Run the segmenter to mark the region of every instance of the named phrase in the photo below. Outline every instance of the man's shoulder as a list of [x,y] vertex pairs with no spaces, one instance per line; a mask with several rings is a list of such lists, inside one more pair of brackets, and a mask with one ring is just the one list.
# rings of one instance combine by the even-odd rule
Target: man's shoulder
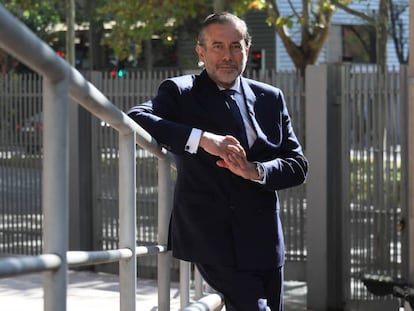
[[269,93],[273,93],[278,94],[281,92],[280,88],[279,88],[268,83],[263,82],[245,77],[243,77],[244,83],[245,83],[251,88],[254,93],[264,93],[262,92]]
[[186,74],[188,75],[184,75],[168,78],[162,82],[165,83],[173,83],[179,90],[183,91],[192,89],[194,85],[199,78],[199,74]]
[[214,90],[218,90],[216,85],[208,76],[205,71],[204,71],[199,74],[191,74],[174,77],[167,79],[162,82],[161,86],[170,88],[172,87],[178,90],[182,94],[196,92],[204,92]]
[[169,80],[173,82],[179,86],[184,86],[193,85],[195,78],[196,80],[197,75],[193,74],[187,74],[189,75],[185,75],[173,77],[166,79],[167,81]]

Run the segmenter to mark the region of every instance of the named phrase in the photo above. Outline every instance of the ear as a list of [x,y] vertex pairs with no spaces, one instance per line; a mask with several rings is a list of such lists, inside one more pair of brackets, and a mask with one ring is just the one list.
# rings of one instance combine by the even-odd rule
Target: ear
[[195,48],[196,53],[198,54],[199,60],[199,61],[204,62],[204,49],[201,45],[197,44]]
[[250,46],[245,48],[247,57],[249,57],[250,53]]

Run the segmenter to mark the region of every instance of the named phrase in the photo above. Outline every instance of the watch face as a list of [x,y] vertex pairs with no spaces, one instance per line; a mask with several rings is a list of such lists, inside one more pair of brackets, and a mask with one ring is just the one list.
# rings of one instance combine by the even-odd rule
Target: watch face
[[264,171],[262,166],[258,163],[256,163],[256,169],[258,173],[260,179],[263,178],[264,174]]

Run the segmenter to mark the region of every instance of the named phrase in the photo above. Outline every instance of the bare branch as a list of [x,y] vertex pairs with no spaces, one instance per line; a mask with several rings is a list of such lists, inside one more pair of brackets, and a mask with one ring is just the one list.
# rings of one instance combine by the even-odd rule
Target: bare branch
[[375,25],[376,21],[375,18],[374,18],[363,12],[353,9],[348,6],[341,3],[337,0],[332,0],[332,3],[337,7],[343,10],[348,13],[358,17],[365,20],[366,21],[370,24]]

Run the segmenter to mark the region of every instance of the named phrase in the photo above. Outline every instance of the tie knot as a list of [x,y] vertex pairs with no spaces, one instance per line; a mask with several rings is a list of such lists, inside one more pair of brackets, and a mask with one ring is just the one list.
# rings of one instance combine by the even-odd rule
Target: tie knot
[[227,96],[235,96],[233,95],[237,92],[233,89],[226,89],[221,91]]

